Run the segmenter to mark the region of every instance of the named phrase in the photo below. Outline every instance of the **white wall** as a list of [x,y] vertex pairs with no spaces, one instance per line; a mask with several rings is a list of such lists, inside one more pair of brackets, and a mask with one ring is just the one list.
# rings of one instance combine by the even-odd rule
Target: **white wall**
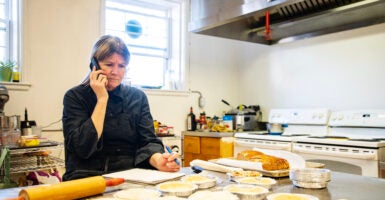
[[384,90],[385,60],[384,54],[385,44],[385,24],[338,33],[269,47],[244,43],[238,51],[242,52],[240,61],[240,82],[241,98],[247,103],[257,103],[262,105],[263,109],[267,111],[272,108],[284,108],[297,107],[301,108],[322,107],[334,110],[345,109],[356,109],[385,108],[385,94]]

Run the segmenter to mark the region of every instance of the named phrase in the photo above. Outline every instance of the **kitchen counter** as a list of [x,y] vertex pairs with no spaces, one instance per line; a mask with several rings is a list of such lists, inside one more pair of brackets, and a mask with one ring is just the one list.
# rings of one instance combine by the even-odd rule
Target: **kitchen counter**
[[[272,193],[284,192],[309,194],[317,197],[321,200],[337,200],[341,199],[352,200],[361,200],[365,199],[376,200],[380,200],[384,199],[385,193],[385,179],[382,179],[337,172],[331,172],[331,180],[327,188],[321,189],[310,189],[298,188],[292,184],[288,177],[280,178],[276,178],[277,184],[272,189]],[[116,189],[123,189],[137,187],[153,188],[155,185],[147,185],[127,182],[114,188],[109,188],[105,194],[88,199],[96,199],[102,197],[112,197]],[[218,177],[218,185],[210,190],[217,190],[230,183],[226,175],[227,174],[211,171],[205,171],[201,173],[206,173]],[[5,189],[0,191],[0,199],[17,197],[18,192],[21,188],[13,188],[11,189]],[[180,171],[186,174],[190,174],[194,172],[189,168],[185,167]]]
[[189,136],[206,137],[219,137],[217,138],[224,137],[233,137],[234,133],[232,132],[212,132],[196,131],[183,131],[182,134],[182,136]]

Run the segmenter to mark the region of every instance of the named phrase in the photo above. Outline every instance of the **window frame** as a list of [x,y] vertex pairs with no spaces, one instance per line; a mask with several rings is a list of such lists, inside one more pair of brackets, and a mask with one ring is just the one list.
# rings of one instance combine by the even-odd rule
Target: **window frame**
[[[176,45],[175,42],[168,42],[168,53],[170,58],[167,65],[163,66],[167,68],[164,73],[162,79],[170,75],[169,71],[172,64],[174,66],[173,69],[176,69],[176,82],[176,87],[172,88],[142,88],[143,90],[148,91],[157,91],[154,93],[159,94],[159,92],[165,91],[173,95],[179,91],[184,94],[187,90],[188,81],[186,72],[187,54],[187,50],[188,51],[186,47],[188,43],[187,39],[188,39],[187,35],[188,33],[187,29],[188,19],[187,20],[188,12],[188,0],[161,0],[163,1],[167,1],[174,4],[177,3],[179,4],[180,19],[178,24],[179,28],[176,29],[172,27],[175,22],[171,22],[172,18],[170,19],[171,27],[168,37],[170,41],[174,40],[176,36],[179,41]],[[101,7],[101,33],[106,35],[106,1],[110,0],[102,0]],[[138,0],[142,3],[150,2],[153,3],[153,1],[149,0]],[[111,0],[119,2],[123,0]],[[174,12],[170,14],[175,15]]]
[[[6,57],[4,61],[14,61],[18,67],[19,72],[23,71],[22,70],[22,44],[21,40],[22,36],[22,0],[4,0],[7,7],[4,22],[7,23],[7,30],[6,37],[7,35],[6,44]],[[18,83],[7,84],[9,82],[0,82],[4,85],[17,85]],[[23,81],[22,77],[20,77],[20,81]],[[23,85],[25,84],[20,84]]]

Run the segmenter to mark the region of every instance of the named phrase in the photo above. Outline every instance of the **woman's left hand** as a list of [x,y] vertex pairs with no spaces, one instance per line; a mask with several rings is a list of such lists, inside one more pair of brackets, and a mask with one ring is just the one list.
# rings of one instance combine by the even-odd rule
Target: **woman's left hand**
[[176,172],[180,170],[180,165],[178,165],[175,161],[177,158],[180,164],[179,155],[175,153],[172,154],[168,153],[162,153],[164,154],[158,153],[156,153],[152,155],[150,159],[150,164],[154,167],[161,171],[172,172]]

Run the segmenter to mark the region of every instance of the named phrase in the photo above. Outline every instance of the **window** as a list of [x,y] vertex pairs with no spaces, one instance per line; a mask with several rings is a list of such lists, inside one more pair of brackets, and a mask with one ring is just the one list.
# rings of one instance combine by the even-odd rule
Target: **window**
[[20,65],[20,35],[19,26],[20,28],[19,8],[20,0],[0,0],[0,61],[6,62],[7,61],[11,61],[15,62]]
[[131,53],[131,57],[126,81],[135,86],[146,88],[172,90],[183,90],[185,86],[184,75],[184,54],[185,18],[185,4],[183,0],[105,0],[105,34],[115,35],[121,37],[126,43]]

